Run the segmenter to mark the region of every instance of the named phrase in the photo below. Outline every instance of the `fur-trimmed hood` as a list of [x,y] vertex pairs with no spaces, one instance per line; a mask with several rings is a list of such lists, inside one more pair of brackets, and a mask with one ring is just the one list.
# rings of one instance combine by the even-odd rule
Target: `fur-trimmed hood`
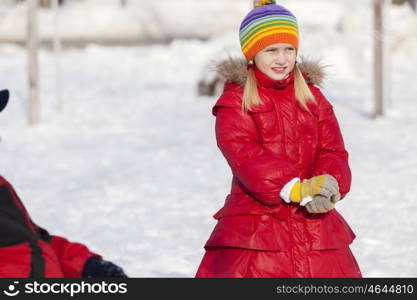
[[[247,66],[247,62],[245,59],[233,58],[229,57],[216,63],[214,68],[219,77],[226,82],[231,82],[236,83],[242,86],[245,84],[248,72]],[[307,77],[307,81],[315,85],[321,86],[325,77],[324,68],[327,66],[323,66],[319,61],[302,59],[304,60],[298,64],[298,66],[303,74]]]

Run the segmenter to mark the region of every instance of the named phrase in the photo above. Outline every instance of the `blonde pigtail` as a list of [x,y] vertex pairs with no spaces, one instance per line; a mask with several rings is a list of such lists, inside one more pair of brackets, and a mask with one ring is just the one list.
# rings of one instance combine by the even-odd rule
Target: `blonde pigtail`
[[294,82],[295,96],[297,100],[301,105],[303,107],[307,110],[309,111],[307,104],[307,102],[311,102],[316,103],[316,100],[310,89],[307,84],[302,73],[297,64],[296,64],[294,68]]
[[253,68],[249,68],[246,80],[244,87],[243,96],[242,107],[242,111],[244,111],[245,112],[249,110],[254,106],[261,104],[262,102],[259,95],[256,78],[254,73]]

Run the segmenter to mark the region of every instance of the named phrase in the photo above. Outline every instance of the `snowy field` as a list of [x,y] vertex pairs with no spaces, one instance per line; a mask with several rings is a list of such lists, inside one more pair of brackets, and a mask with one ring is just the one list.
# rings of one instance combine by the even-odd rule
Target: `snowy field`
[[[193,277],[204,252],[203,246],[216,223],[211,217],[222,205],[230,186],[231,175],[227,165],[216,146],[214,135],[214,117],[209,113],[217,97],[199,97],[196,92],[197,82],[206,71],[208,62],[237,47],[236,32],[215,37],[205,42],[197,40],[176,40],[167,45],[124,47],[105,47],[93,45],[80,49],[66,49],[62,55],[64,112],[56,111],[54,55],[45,49],[40,52],[41,77],[42,123],[34,128],[26,126],[26,50],[12,44],[0,44],[0,89],[7,88],[12,92],[9,106],[0,116],[0,173],[12,183],[36,222],[51,232],[88,245],[92,250],[121,265],[131,277]],[[301,52],[331,66],[323,91],[334,105],[350,156],[353,179],[351,192],[337,207],[358,236],[351,246],[365,277],[417,277],[416,203],[417,156],[417,108],[416,95],[417,35],[400,36],[402,23],[392,27],[392,40],[403,38],[393,49],[391,60],[390,96],[392,100],[386,117],[375,120],[370,117],[372,110],[372,49],[370,28],[356,28],[347,20],[342,33],[335,30],[338,20],[319,21],[316,27],[308,13],[313,7],[296,5],[302,1],[283,1],[303,21],[301,28]],[[345,6],[322,0],[321,9],[314,7],[317,14],[326,9],[337,15]],[[392,19],[411,20],[411,11],[396,9]],[[369,7],[361,2],[362,13],[354,16],[361,22],[371,16]]]

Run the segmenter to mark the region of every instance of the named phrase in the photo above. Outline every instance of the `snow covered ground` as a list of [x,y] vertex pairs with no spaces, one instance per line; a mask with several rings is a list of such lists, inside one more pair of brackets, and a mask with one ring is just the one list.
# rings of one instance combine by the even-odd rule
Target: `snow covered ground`
[[[204,252],[203,246],[215,224],[211,217],[222,205],[229,188],[231,174],[215,143],[213,126],[214,118],[209,114],[216,97],[199,97],[196,92],[197,83],[210,60],[237,47],[235,33],[216,37],[206,42],[195,40],[176,40],[168,45],[124,47],[106,47],[91,45],[82,49],[67,49],[62,55],[64,112],[56,112],[54,55],[45,49],[40,52],[41,78],[42,123],[35,127],[26,127],[26,50],[10,44],[0,44],[0,88],[9,88],[12,94],[9,106],[0,116],[0,173],[14,185],[35,221],[53,233],[87,244],[91,249],[123,266],[131,277],[193,277]],[[321,18],[316,28],[308,13],[313,7],[296,5],[297,1],[287,1],[302,23],[302,52],[331,65],[324,92],[334,105],[350,155],[353,183],[351,193],[337,207],[357,234],[352,248],[365,277],[416,277],[417,225],[415,200],[417,172],[416,143],[417,121],[416,83],[417,36],[407,35],[397,44],[391,60],[392,74],[391,87],[392,105],[386,117],[376,120],[372,119],[371,29],[366,28],[359,31],[349,21],[342,32],[333,30],[338,21],[330,19],[327,27]],[[328,0],[315,1],[333,15],[344,10],[342,5],[330,5]],[[356,19],[364,21],[370,14],[365,4],[358,5]],[[395,14],[410,19],[411,12],[396,9]],[[401,32],[396,24],[392,32]],[[316,15],[322,11],[315,5]]]

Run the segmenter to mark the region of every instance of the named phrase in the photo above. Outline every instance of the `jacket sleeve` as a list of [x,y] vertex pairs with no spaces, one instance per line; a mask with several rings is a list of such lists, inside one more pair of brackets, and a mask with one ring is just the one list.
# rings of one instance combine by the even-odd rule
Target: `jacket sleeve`
[[342,199],[349,192],[351,184],[351,172],[348,161],[348,153],[345,148],[341,131],[332,106],[320,91],[319,89],[315,88],[313,90],[319,104],[318,142],[318,151],[315,162],[310,171],[310,176],[315,176],[325,174],[329,174],[336,178],[339,184],[339,190]]
[[279,195],[281,190],[285,184],[293,178],[297,176],[296,170],[292,164],[273,155],[262,147],[256,125],[249,113],[242,112],[241,107],[238,101],[233,101],[233,97],[238,97],[230,93],[224,93],[218,101],[213,109],[213,113],[216,117],[216,123],[215,128],[217,144],[232,170],[233,175],[240,181],[252,196],[264,204],[269,205],[276,205],[284,202]]
[[50,244],[52,248],[56,254],[60,263],[61,267],[65,277],[74,278],[78,278],[82,277],[82,273],[84,266],[85,262],[90,258],[95,256],[102,257],[97,254],[90,251],[86,246],[79,243],[70,242],[66,239],[62,237],[56,236],[52,236],[51,239]]

